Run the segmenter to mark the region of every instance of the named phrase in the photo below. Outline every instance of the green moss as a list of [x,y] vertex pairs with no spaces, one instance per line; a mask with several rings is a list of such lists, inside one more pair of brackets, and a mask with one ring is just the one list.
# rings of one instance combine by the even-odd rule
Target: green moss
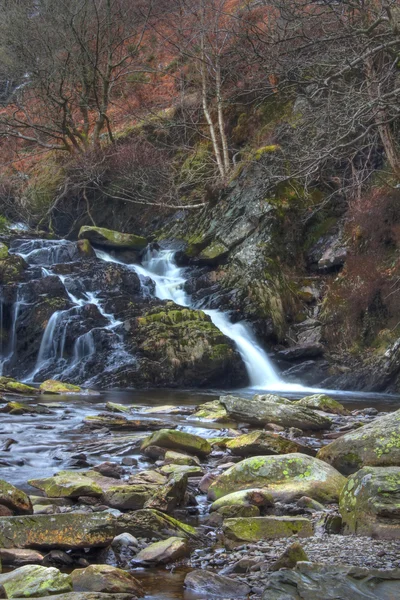
[[261,160],[264,156],[273,153],[277,152],[280,148],[280,146],[278,145],[269,145],[258,148],[253,155],[253,159],[257,161]]
[[307,519],[299,517],[250,517],[248,518],[238,518],[225,520],[223,526],[224,533],[227,537],[232,538],[238,541],[256,541],[264,539],[271,539],[283,537],[290,537],[293,535],[298,535],[304,537],[313,535],[313,527],[311,522]]
[[147,246],[147,239],[141,236],[135,234],[123,233],[103,228],[91,226],[82,226],[78,235],[79,239],[87,239],[92,242],[106,247],[119,248],[126,248],[130,249],[141,250]]
[[54,380],[47,380],[40,385],[40,390],[43,392],[59,394],[67,393],[81,393],[83,389],[78,386]]
[[5,243],[0,242],[0,260],[4,260],[7,259],[8,255],[8,248]]

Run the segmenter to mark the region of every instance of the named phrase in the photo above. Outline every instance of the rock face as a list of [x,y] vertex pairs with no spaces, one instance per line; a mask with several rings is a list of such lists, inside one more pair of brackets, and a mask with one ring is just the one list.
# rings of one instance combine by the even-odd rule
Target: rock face
[[295,534],[301,537],[308,537],[313,535],[313,527],[311,521],[302,517],[278,517],[272,516],[270,517],[259,517],[237,518],[226,519],[223,524],[223,531],[225,536],[236,541],[253,542],[265,539],[271,539],[285,537],[290,537]]
[[400,409],[375,420],[371,423],[344,435],[320,450],[317,457],[330,464],[342,473],[348,475],[355,472],[364,466],[400,466]]
[[299,406],[283,398],[275,396],[270,395],[257,395],[252,399],[238,397],[229,395],[220,397],[220,401],[226,409],[229,416],[237,420],[256,425],[264,425],[268,423],[274,423],[286,427],[294,427],[305,430],[318,430],[329,429],[331,425],[331,421],[326,417],[320,415],[311,409]]
[[270,575],[268,581],[262,600],[391,600],[400,597],[400,568],[387,571],[347,566],[335,566],[319,564],[308,562],[299,562],[294,570],[284,569]]
[[0,480],[0,505],[4,506],[10,509],[13,514],[32,514],[33,512],[32,504],[29,496],[19,489],[3,480]]
[[399,501],[400,479],[400,467],[365,467],[349,478],[341,493],[340,500],[340,508],[346,533],[391,539],[400,539],[400,508]]
[[104,228],[88,226],[85,226],[80,229],[78,236],[79,239],[86,239],[95,244],[109,248],[118,249],[124,249],[141,250],[145,248],[148,242],[144,237],[133,234],[122,233]]
[[337,501],[346,480],[340,473],[324,462],[300,453],[277,456],[261,456],[246,459],[233,466],[222,474],[211,484],[208,494],[210,498],[214,500],[236,491],[257,487],[263,488],[265,492],[271,493],[275,499],[290,501],[305,495],[322,502],[332,502]]
[[64,574],[55,568],[50,568],[34,565],[26,565],[8,573],[0,575],[0,586],[3,586],[7,598],[16,598],[21,597],[26,598],[48,596],[52,594],[58,594],[72,592],[72,581],[70,575]]
[[202,457],[207,456],[211,451],[211,447],[208,441],[198,436],[176,430],[166,429],[162,429],[150,436],[144,441],[141,447],[141,451],[143,451],[150,446],[156,446],[167,449],[182,451]]
[[195,570],[188,574],[185,578],[184,584],[186,588],[196,593],[208,598],[228,598],[232,600],[239,598],[247,598],[250,592],[250,587],[246,584],[230,578],[208,571]]

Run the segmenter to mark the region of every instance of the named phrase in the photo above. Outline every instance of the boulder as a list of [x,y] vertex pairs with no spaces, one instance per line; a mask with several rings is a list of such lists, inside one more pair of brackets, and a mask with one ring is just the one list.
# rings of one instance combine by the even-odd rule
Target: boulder
[[[30,480],[28,484],[43,491],[48,497],[57,498],[63,497],[68,498],[77,498],[80,496],[87,496],[100,497],[103,492],[102,487],[97,483],[93,472],[60,471],[55,476],[43,479]],[[93,478],[89,475],[93,474]]]
[[33,550],[15,549],[9,548],[11,549],[0,548],[0,558],[1,564],[9,565],[13,565],[15,567],[23,566],[29,564],[41,564],[44,557],[40,552]]
[[82,393],[84,391],[78,386],[74,385],[54,380],[47,380],[40,384],[39,388],[43,393],[60,394]]
[[0,261],[2,261],[8,258],[9,254],[8,253],[8,249],[7,245],[2,242],[0,242]]
[[272,507],[274,504],[274,500],[271,494],[262,489],[248,489],[228,494],[217,500],[210,506],[210,511],[218,511],[222,508],[228,506],[255,506],[259,508]]
[[233,518],[224,520],[223,527],[224,535],[228,538],[236,541],[251,542],[267,539],[272,539],[297,535],[301,537],[309,537],[313,535],[313,527],[312,522],[308,519],[303,517],[275,516],[267,516],[265,517]]
[[400,479],[400,467],[365,467],[356,473],[350,476],[340,495],[340,511],[342,515],[345,533],[351,533],[359,535],[367,535],[375,538],[400,539],[400,506],[399,501]]
[[252,431],[252,432],[227,441],[226,447],[233,455],[246,457],[253,456],[285,454],[299,452],[315,455],[314,450],[301,445],[291,440],[289,440],[277,434],[264,431]]
[[181,474],[177,474],[171,477],[165,485],[157,488],[150,499],[147,500],[145,504],[145,508],[156,509],[170,514],[176,508],[184,503],[185,496],[187,487],[188,477],[185,473]]
[[31,501],[28,495],[11,484],[3,480],[0,480],[0,505],[7,507],[15,514],[33,514],[33,509]]
[[318,343],[306,343],[304,344],[299,344],[295,346],[279,351],[277,354],[278,357],[289,361],[305,360],[322,356],[324,352],[324,348],[322,344]]
[[[68,593],[64,593],[55,595],[46,596],[46,600],[137,600],[137,596],[133,596],[132,593],[125,593],[113,594],[97,592],[72,592]],[[24,598],[17,598],[14,600],[24,600]]]
[[195,413],[193,413],[192,417],[198,419],[209,421],[218,422],[223,422],[230,421],[225,407],[217,400],[208,402],[198,406]]
[[199,536],[196,529],[169,516],[157,510],[147,509],[142,509],[134,512],[126,513],[120,516],[116,524],[117,529],[116,534],[127,532],[137,537],[164,539],[172,536],[176,537],[192,539],[197,539]]
[[202,468],[198,466],[170,464],[166,464],[159,469],[160,473],[167,476],[172,476],[185,475],[188,477],[197,477],[201,476],[205,473]]
[[155,491],[155,486],[143,484],[121,485],[111,487],[105,491],[102,497],[102,502],[108,506],[121,510],[137,510],[143,508],[147,501],[151,498]]
[[250,591],[250,587],[245,583],[215,573],[211,571],[201,570],[195,570],[187,574],[184,581],[184,586],[189,590],[206,598],[224,598],[233,600],[239,598],[248,598]]
[[11,572],[0,575],[0,585],[4,588],[7,598],[17,598],[19,597],[28,598],[48,596],[53,593],[58,594],[64,593],[72,591],[72,581],[70,575],[64,574],[55,568],[48,568],[36,565],[25,565]]
[[91,565],[83,569],[77,569],[73,571],[71,575],[74,591],[112,593],[110,594],[121,593],[132,593],[139,596],[143,596],[143,591],[138,581],[127,571],[107,565]]
[[295,427],[304,430],[318,430],[329,429],[331,425],[330,419],[317,413],[309,408],[298,406],[283,398],[269,394],[267,395],[256,395],[251,399],[238,397],[230,395],[221,397],[220,400],[225,407],[230,417],[240,421],[256,425],[265,425],[269,423],[279,424],[283,427]]
[[326,412],[341,415],[348,415],[349,413],[342,404],[325,394],[313,394],[315,395],[305,397],[294,403],[295,404],[301,406]]
[[124,249],[143,250],[147,245],[147,238],[133,234],[122,233],[104,228],[89,226],[82,226],[77,237],[80,239],[86,239],[95,244],[109,248],[120,249]]
[[295,542],[289,546],[283,553],[271,566],[271,571],[278,571],[282,568],[291,569],[295,567],[297,562],[301,562],[308,561],[308,557],[303,548],[299,542]]
[[267,585],[262,600],[269,600],[393,600],[400,597],[400,569],[383,570],[363,568],[351,566],[322,564],[307,562],[298,562],[295,569],[283,569],[269,575]]
[[20,394],[26,396],[36,395],[40,393],[38,389],[31,386],[26,385],[17,381],[17,380],[8,377],[0,376],[0,392],[7,392],[15,394]]
[[305,495],[322,502],[328,503],[337,501],[346,480],[339,472],[322,461],[300,453],[283,455],[252,457],[244,460],[231,467],[217,478],[209,487],[208,495],[210,499],[215,500],[233,492],[258,487],[271,494],[275,499],[288,502]]
[[135,558],[135,562],[137,561],[141,563],[150,564],[167,564],[183,558],[188,555],[189,551],[187,543],[183,538],[175,537],[171,537],[164,540],[151,544],[139,552]]
[[333,466],[342,473],[346,475],[352,474],[364,466],[400,466],[400,410],[378,418],[371,423],[363,426],[342,436],[323,448],[318,452],[317,457]]
[[199,436],[183,432],[178,430],[166,429],[162,429],[154,433],[144,440],[141,447],[141,451],[143,451],[150,446],[156,446],[167,449],[181,451],[203,457],[207,456],[211,451],[211,447],[207,440]]
[[110,513],[70,513],[46,515],[38,515],[7,517],[0,517],[0,547],[5,549],[14,548],[53,549],[68,549],[92,547],[101,547],[109,545],[116,534],[115,527],[115,519]]
[[186,454],[170,450],[165,453],[164,459],[167,464],[171,463],[177,465],[196,466],[200,466],[200,462],[198,458],[193,456],[190,456]]
[[100,429],[104,427],[113,430],[138,431],[159,429],[165,426],[165,421],[154,419],[150,420],[134,419],[128,419],[122,415],[116,416],[104,413],[106,414],[90,415],[84,418],[84,424],[91,429]]

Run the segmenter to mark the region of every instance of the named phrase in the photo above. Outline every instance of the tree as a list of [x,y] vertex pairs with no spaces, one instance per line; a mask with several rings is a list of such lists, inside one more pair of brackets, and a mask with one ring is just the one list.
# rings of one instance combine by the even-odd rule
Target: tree
[[7,107],[0,112],[0,135],[6,138],[10,136],[31,142],[47,149],[65,150],[71,153],[84,152],[89,146],[99,146],[102,133],[106,132],[108,139],[114,141],[110,115],[115,88],[131,73],[142,72],[144,67],[140,62],[140,51],[152,8],[152,2],[121,0],[23,0],[15,2],[1,0],[0,32],[2,41],[1,56],[5,57],[3,63],[13,75],[17,74],[21,82],[12,93]]

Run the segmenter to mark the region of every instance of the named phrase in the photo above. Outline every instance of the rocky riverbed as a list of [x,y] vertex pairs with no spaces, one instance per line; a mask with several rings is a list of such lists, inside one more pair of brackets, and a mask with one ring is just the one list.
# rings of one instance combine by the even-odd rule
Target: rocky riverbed
[[[400,411],[385,398],[375,403],[370,398],[341,402],[322,393],[291,400],[271,394],[251,395],[250,391],[224,395],[177,392],[135,393],[94,393],[48,381],[40,389],[27,387],[9,378],[0,379],[2,398],[0,515],[0,555],[3,565],[0,586],[4,598],[53,596],[59,600],[151,598],[159,599],[244,598],[271,600],[323,600],[357,598],[398,598],[400,591],[400,532],[398,509],[400,482]],[[20,427],[11,438],[10,431],[18,421]]]

